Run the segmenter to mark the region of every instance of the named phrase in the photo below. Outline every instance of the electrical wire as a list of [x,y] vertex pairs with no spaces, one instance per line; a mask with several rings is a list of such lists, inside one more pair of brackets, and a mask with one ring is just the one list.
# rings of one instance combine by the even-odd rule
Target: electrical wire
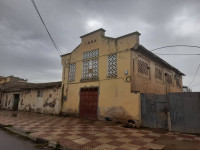
[[34,0],[31,0],[34,7],[42,22],[51,40],[56,50],[60,57],[61,53],[62,54],[60,50],[55,42],[47,28],[47,26],[45,24],[43,18],[42,20],[42,16],[41,16],[39,11],[36,5]]
[[162,55],[200,55],[200,54],[163,54],[159,53],[155,53],[153,54]]
[[193,82],[196,76],[200,66],[200,64],[199,64],[194,76],[191,82],[190,81],[189,88],[190,86]]
[[186,45],[172,45],[168,46],[160,47],[149,51],[154,51],[165,48],[172,47],[187,47],[200,48],[200,46]]

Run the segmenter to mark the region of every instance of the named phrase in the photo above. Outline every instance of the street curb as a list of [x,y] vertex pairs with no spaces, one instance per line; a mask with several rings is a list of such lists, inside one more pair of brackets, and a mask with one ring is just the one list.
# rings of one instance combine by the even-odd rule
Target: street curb
[[14,127],[11,125],[13,127],[8,127],[8,125],[6,125],[0,124],[0,128],[2,128],[14,133],[26,138],[30,139],[30,140],[35,142],[39,144],[48,144],[48,146],[53,148],[55,149],[57,148],[59,150],[65,150],[65,148],[61,146],[60,147],[56,147],[60,144],[54,141],[50,141],[45,139],[32,136],[30,132],[25,131]]

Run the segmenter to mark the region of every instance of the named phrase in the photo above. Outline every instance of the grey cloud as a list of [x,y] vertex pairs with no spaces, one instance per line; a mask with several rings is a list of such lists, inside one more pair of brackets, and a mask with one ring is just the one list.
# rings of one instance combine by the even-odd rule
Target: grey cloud
[[[197,27],[200,22],[200,0],[178,0],[174,1],[148,0],[123,0],[125,1],[117,0],[75,0],[35,0],[39,10],[49,30],[63,53],[71,52],[80,42],[80,36],[101,27],[107,30],[106,35],[116,37],[138,30],[141,34],[140,41],[146,48],[151,49],[167,45],[180,44],[199,45],[200,41],[200,28]],[[30,81],[39,82],[54,81],[61,80],[61,72],[62,68],[60,59],[47,34],[37,14],[32,5],[30,0],[0,0],[0,63],[1,75],[9,75],[11,74],[29,79]],[[184,84],[187,85],[191,82],[199,62],[199,56],[161,56],[161,57],[176,67],[187,75],[184,79]],[[198,53],[200,49],[195,49],[179,47],[177,48],[163,49],[156,52],[158,53]],[[194,82],[195,83],[200,82],[200,70]],[[194,90],[198,91],[200,86],[195,86]],[[182,17],[182,20],[176,20],[177,17]]]

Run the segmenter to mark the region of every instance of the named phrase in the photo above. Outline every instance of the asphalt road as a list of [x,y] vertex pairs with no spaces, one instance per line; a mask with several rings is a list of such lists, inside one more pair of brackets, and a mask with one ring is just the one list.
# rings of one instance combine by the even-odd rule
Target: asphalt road
[[36,144],[31,142],[31,141],[24,138],[20,136],[1,129],[0,130],[0,150],[40,150],[42,149],[38,149],[34,146],[36,146]]

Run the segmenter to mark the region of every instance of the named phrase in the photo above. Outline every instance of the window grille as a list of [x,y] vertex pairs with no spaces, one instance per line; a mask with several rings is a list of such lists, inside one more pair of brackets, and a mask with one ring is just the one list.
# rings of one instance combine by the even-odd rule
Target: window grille
[[172,75],[167,74],[166,77],[167,84],[168,83],[172,83]]
[[86,80],[89,79],[94,79],[98,78],[98,59],[94,59],[92,60],[88,60],[83,62],[82,73],[82,79]]
[[83,80],[92,79],[97,79],[98,77],[98,62],[99,50],[97,49],[95,50],[93,50],[88,52],[84,52],[83,55],[83,61],[82,74],[82,78]]
[[176,84],[179,88],[180,86],[181,88],[180,79],[178,75],[174,75],[176,76],[174,77],[176,82]]
[[99,56],[99,50],[97,49],[95,50],[93,50],[88,52],[84,52],[83,55],[83,60],[87,59],[91,59]]
[[69,80],[70,82],[75,81],[75,74],[76,68],[76,64],[74,63],[75,64],[70,64],[69,76]]
[[158,68],[155,68],[155,78],[162,80],[162,70]]
[[117,54],[111,54],[113,55],[109,55],[108,58],[108,77],[116,77],[117,75]]
[[147,61],[140,59],[138,59],[138,73],[145,75],[149,75],[149,66]]

